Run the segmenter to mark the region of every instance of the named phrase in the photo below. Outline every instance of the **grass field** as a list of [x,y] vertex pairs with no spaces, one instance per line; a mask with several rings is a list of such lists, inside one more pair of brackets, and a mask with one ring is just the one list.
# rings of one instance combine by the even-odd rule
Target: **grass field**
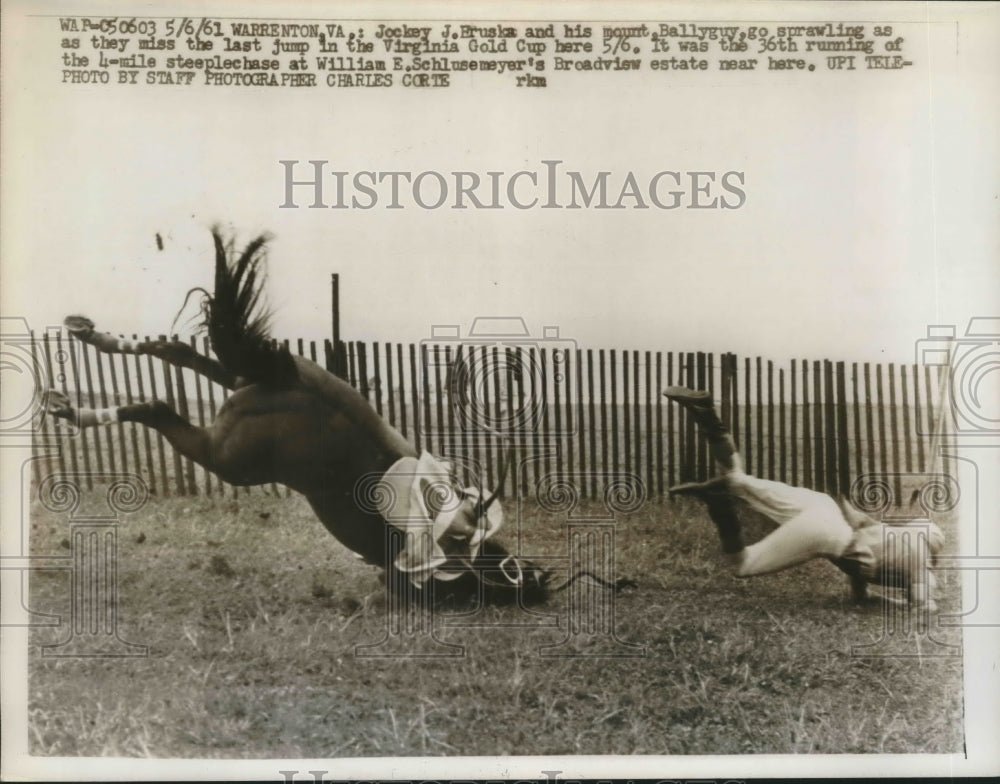
[[[560,626],[501,626],[530,620],[516,608],[489,608],[480,616],[489,628],[449,628],[437,613],[438,638],[465,646],[464,657],[443,659],[376,659],[355,657],[355,646],[378,642],[386,632],[381,572],[360,562],[328,535],[301,499],[254,496],[235,499],[181,498],[155,500],[122,520],[118,538],[119,634],[124,640],[149,646],[149,657],[130,659],[42,659],[38,647],[65,639],[66,629],[35,629],[29,654],[29,732],[32,754],[239,758],[437,755],[851,753],[960,752],[963,746],[961,657],[856,657],[850,649],[883,637],[882,605],[852,606],[841,574],[829,563],[816,562],[776,575],[739,581],[723,569],[711,524],[699,507],[682,503],[651,504],[617,520],[617,570],[637,583],[615,598],[617,637],[645,647],[645,656],[634,658],[542,658],[538,649],[566,638],[566,593],[556,594],[544,608]],[[555,556],[566,552],[566,521],[529,505],[522,518],[527,553]],[[38,571],[31,574],[30,607],[68,617],[70,587],[68,572]],[[35,554],[67,553],[67,517],[34,507],[30,544]],[[940,612],[960,611],[956,573],[942,573],[938,601]],[[898,652],[935,652],[927,638],[914,633],[896,641]],[[86,495],[78,514],[105,514],[103,490]],[[934,638],[956,645],[959,631],[933,629]]]

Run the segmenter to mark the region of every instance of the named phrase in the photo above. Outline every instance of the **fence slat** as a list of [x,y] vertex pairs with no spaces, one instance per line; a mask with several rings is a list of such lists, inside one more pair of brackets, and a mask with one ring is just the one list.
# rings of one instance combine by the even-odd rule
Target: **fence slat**
[[[694,426],[693,420],[691,420],[693,437],[696,447],[696,481],[704,481],[708,476],[708,464],[709,460],[707,439]],[[706,356],[704,352],[697,352],[695,356],[694,375],[695,381],[689,385],[698,390],[708,390],[708,385],[706,375]]]
[[813,449],[814,479],[816,490],[825,491],[826,479],[824,468],[823,412],[822,378],[821,364],[818,360],[814,360],[812,366],[813,396]]
[[[31,361],[34,366],[44,368],[44,378],[49,380],[50,387],[55,388],[56,384],[52,365],[48,334],[43,334],[41,341],[37,339],[34,330],[30,330],[30,351]],[[37,486],[43,479],[42,458],[44,454],[44,470],[45,476],[53,471],[53,452],[47,449],[39,456],[40,446],[37,438],[32,439],[32,454],[36,459],[32,460],[31,472],[33,481]],[[44,441],[50,441],[56,426],[51,417],[42,416],[38,423],[39,433]],[[57,449],[54,456],[60,464],[64,458],[63,449]]]
[[[378,342],[373,342],[372,347],[372,358],[374,375],[372,379],[374,388],[374,405],[376,412],[379,416],[383,415],[382,383],[381,362]],[[369,383],[366,379],[366,387]]]
[[431,413],[431,384],[429,360],[429,347],[423,343],[420,347],[420,368],[422,383],[422,401],[421,420],[423,424],[426,440],[424,449],[428,452],[434,452],[433,437],[433,425]]
[[[735,440],[736,434],[733,428],[733,414],[730,369],[731,355],[725,353],[720,355],[720,375],[719,394],[720,416],[725,427],[729,430]],[[712,459],[710,474],[714,476],[717,472],[717,467]]]
[[880,473],[883,479],[888,471],[888,460],[886,438],[886,429],[883,388],[882,367],[880,364],[876,366],[876,398],[878,429],[878,442],[880,447],[879,462]]
[[653,425],[652,373],[652,356],[650,351],[646,351],[644,356],[645,364],[645,425],[646,483],[647,493],[651,496],[656,492],[655,487],[654,461],[653,459],[655,442],[659,441],[658,430],[654,430]]
[[549,350],[552,367],[552,376],[553,392],[552,397],[553,417],[553,434],[549,441],[557,445],[555,457],[555,469],[558,475],[563,473],[564,445],[568,447],[568,442],[562,438],[562,395],[565,385],[565,368],[562,363],[560,349],[554,347]]
[[[700,464],[699,459],[699,444],[703,441],[698,436],[694,420],[687,409],[682,407],[679,413],[684,423],[683,434],[684,441],[683,448],[684,457],[682,466],[683,472],[682,477],[683,481],[697,481],[699,477],[698,472]],[[697,380],[696,357],[695,353],[689,352],[685,355],[684,376],[684,384],[690,388],[697,388],[698,384]]]
[[349,361],[349,383],[358,390],[359,387],[359,372],[357,364],[357,347],[354,341],[350,341],[347,346]]
[[865,435],[868,448],[867,451],[867,468],[866,473],[874,473],[876,470],[876,464],[874,446],[875,432],[873,414],[874,409],[873,404],[870,363],[866,362],[863,367],[864,371],[865,405],[865,427],[866,431]]
[[898,416],[897,417],[895,368],[894,363],[888,363],[888,372],[889,404],[890,428],[890,442],[888,446],[891,450],[891,469],[893,476],[894,498],[899,502],[901,495],[901,470],[899,450]]
[[862,460],[863,456],[861,428],[860,403],[859,380],[859,369],[856,362],[851,365],[852,371],[851,375],[852,381],[854,444],[855,466],[855,476],[858,477],[863,474],[863,465]]
[[[676,436],[674,410],[675,406],[662,403],[663,398],[659,397],[661,405],[665,406],[667,419],[667,432],[668,445],[666,457],[667,463],[667,479],[666,484],[668,488],[672,486],[678,482],[676,470],[676,456],[678,452],[676,446]],[[671,386],[675,385],[673,352],[667,352],[667,370],[666,385]]]
[[[387,384],[386,393],[386,399],[388,410],[388,422],[394,427],[398,427],[396,411],[396,397],[394,391],[394,372],[392,352],[392,343],[388,342],[384,344],[386,379]],[[381,389],[379,396],[381,398]],[[381,388],[381,380],[379,383]]]
[[[516,478],[520,481],[522,477],[525,483],[530,483],[529,475],[532,464],[524,460],[528,453],[529,432],[534,426],[535,411],[534,404],[536,391],[535,386],[535,372],[534,367],[530,362],[530,357],[523,346],[516,348],[517,365],[518,371],[516,375],[516,399],[518,416],[530,425],[526,427],[521,427],[516,435],[518,446],[518,457],[522,461],[523,471],[516,471]],[[517,490],[519,496],[522,490]]]
[[586,497],[589,492],[589,481],[587,475],[588,468],[586,427],[584,427],[584,414],[585,410],[584,395],[584,374],[583,351],[577,347],[575,351],[576,387],[575,409],[570,429],[576,427],[576,432],[578,455],[577,468],[584,478],[580,490],[582,496]]
[[[88,405],[92,408],[97,408],[97,400],[95,390],[96,386],[93,381],[93,375],[91,371],[90,354],[91,349],[89,345],[81,344],[81,354],[88,394]],[[91,434],[94,446],[94,456],[96,460],[96,467],[98,472],[104,472],[103,447],[103,441],[100,428],[88,428],[82,430],[82,434]],[[91,467],[87,464],[86,469],[88,473],[87,481],[88,489],[93,489],[93,479],[89,474]]]
[[744,433],[742,453],[747,473],[754,473],[755,465],[753,453],[753,437],[752,422],[753,406],[751,402],[753,398],[751,392],[752,387],[751,358],[746,357],[744,361],[744,393],[743,397],[744,419]]
[[[501,396],[499,366],[499,346],[495,345],[491,347],[490,367],[491,371],[486,377],[491,383],[491,390],[493,406],[492,410],[493,418],[491,425],[500,421],[501,415]],[[501,452],[502,444],[499,439],[490,436],[487,440],[498,478],[502,466],[503,456]],[[490,486],[494,486],[495,480],[491,479]]]
[[803,484],[807,487],[813,487],[812,466],[811,412],[809,390],[809,361],[804,358],[801,362],[802,386],[802,450]]
[[755,440],[757,448],[756,470],[759,475],[763,476],[768,469],[765,455],[764,412],[762,358],[758,356],[755,360],[755,393],[756,429]]
[[[435,402],[433,427],[437,435],[437,455],[444,455],[448,450],[445,442],[443,398],[444,394],[443,390],[441,373],[442,365],[442,347],[436,344],[432,346],[433,366],[433,380],[434,384],[433,393]],[[492,472],[487,483],[492,487]],[[359,352],[359,359],[364,354]]]
[[[170,365],[164,361],[160,361],[163,375],[164,390],[167,404],[176,411],[177,407],[177,396],[174,389],[173,371]],[[185,483],[185,474],[180,453],[171,447],[172,462],[174,471],[174,481],[178,495],[183,496],[187,494]],[[164,339],[162,335],[160,339]]]
[[[75,361],[75,353],[73,349],[71,340],[67,340],[67,344],[64,348],[61,331],[56,337],[56,348],[57,356],[68,356],[70,360],[68,364],[63,360],[63,372],[60,378],[55,378],[59,383],[59,389],[70,398],[70,381],[72,381],[75,389],[79,389],[80,384]],[[65,462],[61,452],[68,451],[71,470],[76,474],[79,470],[79,461],[77,445],[71,441],[64,450],[60,450],[60,468],[65,471]],[[68,377],[72,374],[72,379]]]
[[[59,374],[54,373],[53,356],[53,349],[51,345],[51,337],[47,332],[43,334],[40,346],[33,329],[30,336],[32,362],[37,366],[42,366],[45,370],[45,377],[49,382],[50,387],[54,389],[65,383],[65,373]],[[65,473],[66,469],[66,459],[65,452],[69,451],[68,447],[52,450],[47,447],[45,465],[46,473],[52,473],[54,462],[60,472]],[[56,424],[51,417],[43,415],[40,421],[40,430],[44,441],[49,442],[53,441],[57,430]],[[42,460],[33,460],[33,474],[36,484],[42,481]],[[33,445],[33,452],[37,452],[38,447],[36,441]],[[61,351],[57,356],[62,356]]]
[[634,442],[634,472],[637,477],[642,477],[642,427],[640,393],[640,372],[639,351],[632,351],[632,363],[633,367],[632,380],[633,392],[632,396],[633,408],[633,433],[632,437]]
[[[124,355],[108,355],[108,365],[111,389],[109,403],[110,407],[117,408],[122,404],[122,397],[120,390],[116,365],[116,360],[124,363]],[[109,430],[113,435],[118,444],[118,463],[125,471],[130,464],[127,453],[127,449],[124,423],[116,422]],[[109,433],[109,440],[113,439]]]
[[[664,463],[663,446],[664,442],[663,419],[663,381],[662,352],[657,351],[655,355],[656,381],[654,394],[655,398],[655,405],[656,427],[655,432],[656,454],[656,472],[657,482],[656,489],[658,498],[662,499],[664,494]],[[665,436],[669,439],[669,428]]]
[[[183,419],[189,422],[191,421],[188,400],[184,378],[184,370],[178,367],[175,371],[178,412]],[[182,455],[182,461],[184,468],[185,490],[187,494],[196,494],[197,491],[194,462]]]
[[[592,349],[587,349],[588,380],[588,421],[590,433],[589,442],[589,467],[591,472],[590,479],[590,498],[596,498],[597,490],[597,449],[598,433],[596,425],[596,403],[594,379],[595,373],[594,357]],[[603,380],[603,370],[601,376]]]
[[630,439],[631,427],[630,384],[629,360],[630,354],[627,350],[622,352],[622,409],[623,419],[622,434],[624,457],[624,470],[626,474],[631,473],[632,463],[632,456]]
[[921,403],[921,382],[919,372],[919,366],[915,364],[912,367],[912,378],[914,397],[914,423],[916,436],[917,456],[917,471],[922,473],[928,470],[925,460],[924,441],[924,435],[927,431],[923,417],[923,409]]
[[[936,426],[934,390],[931,379],[931,370],[929,365],[924,365],[924,378],[926,397],[927,431],[930,435],[936,433]],[[929,443],[929,451],[928,460],[930,464],[929,469],[934,470],[937,455],[932,451],[936,448],[935,440],[932,438]]]
[[609,366],[611,403],[610,402],[611,424],[612,466],[612,470],[614,474],[618,474],[620,466],[619,457],[618,424],[617,362],[615,349],[609,352]]
[[836,403],[835,396],[833,363],[828,360],[823,360],[824,402],[825,476],[825,490],[832,494],[837,492],[839,487],[838,474]]
[[552,470],[551,460],[552,456],[552,442],[550,426],[549,397],[550,370],[548,360],[548,349],[541,347],[538,351],[538,355],[542,387],[538,398],[541,402],[542,411],[541,424],[543,462],[544,476],[548,476]]
[[[448,451],[450,453],[456,448],[456,423],[455,410],[449,393],[449,398],[446,405],[448,428],[447,428],[449,436],[448,441],[449,446]],[[446,380],[446,386],[450,394],[451,388],[450,381],[454,366],[451,345],[444,346],[444,359],[446,370],[445,376]],[[471,477],[463,477],[463,482],[468,483]],[[464,459],[467,453],[463,452],[460,456]],[[443,421],[439,426],[443,429]]]
[[848,494],[850,486],[850,469],[848,411],[846,396],[846,371],[844,362],[837,362],[836,369],[837,426],[838,469],[839,483],[836,490],[844,497]]
[[766,364],[767,370],[767,471],[768,480],[775,480],[775,427],[773,362],[769,359]]
[[731,378],[731,391],[730,389],[732,410],[730,427],[735,442],[742,455],[744,449],[743,442],[740,435],[740,404],[739,381],[739,359],[735,354],[731,354],[729,361],[729,371]]
[[785,373],[784,368],[779,368],[778,375],[778,381],[779,393],[778,397],[779,447],[779,456],[780,462],[778,476],[779,480],[784,482],[789,483],[789,478],[787,472],[787,465],[786,430]]
[[908,474],[913,472],[912,437],[910,414],[907,365],[903,364],[900,367],[901,395],[902,410],[901,412],[903,437],[904,441],[903,451],[905,470]]

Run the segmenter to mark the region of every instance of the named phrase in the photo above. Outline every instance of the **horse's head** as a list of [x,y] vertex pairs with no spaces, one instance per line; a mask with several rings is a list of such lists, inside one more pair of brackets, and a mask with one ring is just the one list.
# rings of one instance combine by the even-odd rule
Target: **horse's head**
[[458,507],[448,529],[452,533],[462,532],[467,536],[470,546],[477,548],[478,554],[473,561],[493,602],[513,601],[519,593],[524,604],[535,604],[545,600],[549,594],[548,585],[551,574],[523,557],[510,554],[489,539],[503,525],[504,515],[502,506],[498,502],[499,494],[511,462],[510,455],[501,470],[496,489],[487,497],[483,497],[475,488],[467,488],[462,502]]

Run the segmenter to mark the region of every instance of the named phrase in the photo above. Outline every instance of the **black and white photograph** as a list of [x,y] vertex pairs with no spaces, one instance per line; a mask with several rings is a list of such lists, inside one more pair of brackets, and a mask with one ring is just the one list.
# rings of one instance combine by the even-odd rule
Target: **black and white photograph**
[[998,774],[1000,604],[1000,3],[826,2],[445,2],[12,0],[3,4],[0,94],[0,521],[3,777],[8,780],[430,780],[737,779],[821,776],[981,776]]

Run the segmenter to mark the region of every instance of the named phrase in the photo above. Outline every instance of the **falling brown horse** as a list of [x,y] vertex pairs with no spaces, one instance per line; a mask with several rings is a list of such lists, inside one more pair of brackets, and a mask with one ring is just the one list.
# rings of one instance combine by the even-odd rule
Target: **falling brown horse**
[[216,360],[198,353],[188,344],[174,340],[132,342],[95,330],[93,322],[82,316],[68,316],[66,326],[74,337],[106,353],[150,354],[178,367],[188,368],[233,391],[209,427],[194,426],[159,399],[105,410],[75,408],[66,396],[52,390],[48,396],[49,413],[87,427],[113,422],[136,422],[160,432],[179,453],[237,486],[280,482],[304,495],[330,533],[366,561],[386,568],[411,590],[447,586],[449,594],[475,596],[481,591],[488,601],[520,600],[529,604],[545,599],[549,574],[506,550],[489,538],[500,523],[495,491],[488,499],[473,488],[461,489],[447,464],[419,452],[397,431],[383,420],[353,387],[306,358],[295,356],[269,338],[269,315],[261,300],[266,236],[255,239],[239,253],[215,229],[215,292],[203,292],[202,316]]

